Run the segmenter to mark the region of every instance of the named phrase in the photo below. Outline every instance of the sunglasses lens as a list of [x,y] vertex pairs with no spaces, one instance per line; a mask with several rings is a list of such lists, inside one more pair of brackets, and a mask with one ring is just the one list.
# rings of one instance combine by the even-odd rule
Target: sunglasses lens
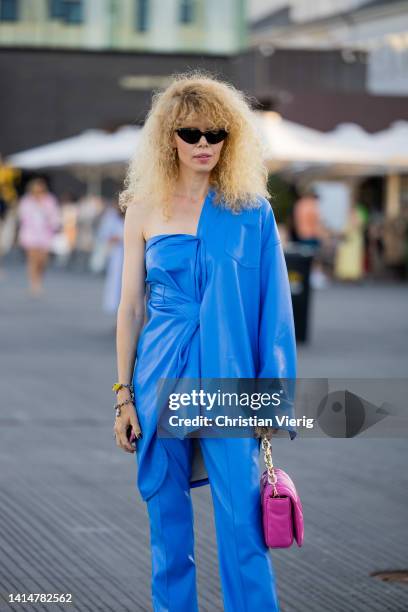
[[227,134],[228,133],[224,130],[220,130],[216,131],[210,131],[205,133],[206,138],[208,143],[212,144],[216,144],[222,141],[226,138]]
[[[194,144],[198,143],[201,138],[202,134],[200,130],[196,129],[185,128],[181,128],[176,130],[177,133],[181,139],[190,144]],[[227,136],[227,132],[224,130],[218,130],[214,131],[210,131],[203,133],[206,139],[209,144],[216,144],[224,140]]]
[[198,129],[194,129],[182,128],[177,130],[176,131],[180,138],[186,142],[190,144],[193,144],[198,143],[201,137],[201,133]]

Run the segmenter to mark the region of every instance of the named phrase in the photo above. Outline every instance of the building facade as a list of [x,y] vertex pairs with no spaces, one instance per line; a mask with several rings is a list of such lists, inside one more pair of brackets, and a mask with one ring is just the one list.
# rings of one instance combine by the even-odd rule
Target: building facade
[[87,49],[100,50],[136,50],[166,52],[235,53],[246,46],[246,0],[160,0],[0,0],[0,45],[18,47],[28,46],[43,48]]
[[312,2],[305,0],[266,0],[262,3],[255,0],[252,9],[252,17],[249,36],[251,46],[256,46],[271,54],[275,48],[286,49],[342,50],[345,61],[352,63],[358,61],[360,51],[366,55],[367,71],[367,92],[379,95],[408,95],[408,2],[404,0],[316,0]]

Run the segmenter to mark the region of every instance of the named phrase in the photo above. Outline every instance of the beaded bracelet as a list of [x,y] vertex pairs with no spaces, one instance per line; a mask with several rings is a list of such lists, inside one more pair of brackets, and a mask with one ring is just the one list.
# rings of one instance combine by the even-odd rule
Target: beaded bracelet
[[127,404],[132,403],[133,403],[133,401],[132,399],[128,399],[123,402],[119,404],[116,404],[113,406],[115,410],[116,417],[120,417],[121,415],[121,407]]
[[117,382],[112,387],[112,391],[116,392],[116,393],[122,388],[129,388],[129,389],[133,394],[133,386],[130,382],[130,384],[126,384]]

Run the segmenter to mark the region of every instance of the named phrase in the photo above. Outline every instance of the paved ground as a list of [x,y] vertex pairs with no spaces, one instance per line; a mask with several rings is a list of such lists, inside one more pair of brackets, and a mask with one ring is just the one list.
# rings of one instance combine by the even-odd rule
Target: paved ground
[[[79,611],[150,612],[150,560],[147,514],[135,486],[136,472],[134,457],[117,450],[111,435],[113,412],[110,386],[115,373],[114,321],[100,312],[103,279],[84,274],[49,269],[46,280],[47,295],[39,302],[26,296],[24,270],[19,262],[12,262],[0,284],[1,392],[0,438],[0,610],[42,610],[67,609],[68,605],[8,605],[8,593],[25,592],[72,593],[74,605],[68,607]],[[298,439],[293,442],[276,439],[275,458],[293,476],[302,497],[305,514],[306,538],[304,547],[272,551],[272,559],[276,569],[282,612],[406,612],[408,608],[408,585],[384,583],[370,576],[373,571],[408,568],[407,489],[408,446],[405,439],[375,440]],[[299,377],[402,377],[407,375],[407,286],[377,286],[333,287],[314,294],[311,345],[299,348]],[[197,536],[196,554],[201,612],[222,611],[209,486],[193,490]]]

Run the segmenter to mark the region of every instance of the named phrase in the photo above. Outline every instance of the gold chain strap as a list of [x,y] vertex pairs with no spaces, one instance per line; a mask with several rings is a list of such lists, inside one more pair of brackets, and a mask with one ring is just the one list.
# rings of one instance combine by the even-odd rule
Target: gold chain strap
[[271,453],[272,446],[270,440],[265,436],[263,436],[261,444],[264,451],[264,458],[267,469],[268,477],[268,481],[273,487],[273,496],[279,496],[276,486],[277,478],[274,468],[272,460],[272,451]]

